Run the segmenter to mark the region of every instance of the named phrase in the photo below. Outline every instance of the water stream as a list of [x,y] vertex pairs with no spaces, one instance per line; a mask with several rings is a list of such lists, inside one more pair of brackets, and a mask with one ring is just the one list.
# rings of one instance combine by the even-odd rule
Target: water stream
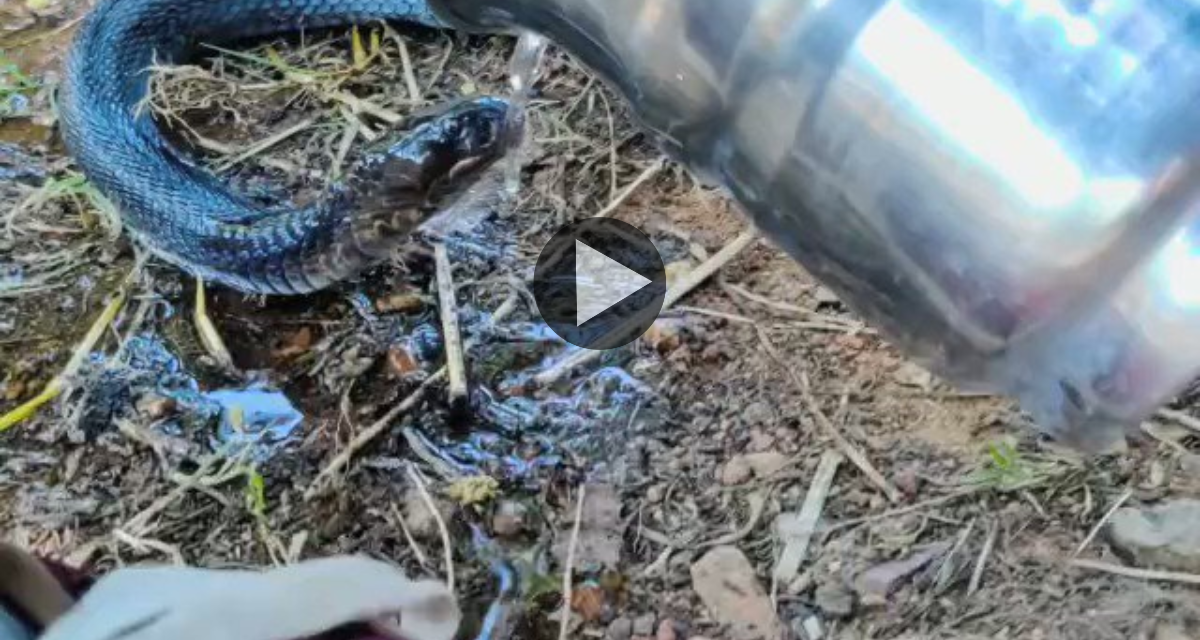
[[504,191],[508,198],[514,198],[519,192],[521,184],[521,173],[527,154],[528,131],[526,126],[527,120],[527,107],[533,93],[533,87],[537,80],[542,67],[541,63],[548,41],[543,37],[533,32],[525,31],[520,35],[510,62],[510,73],[509,82],[512,93],[510,97],[511,106],[507,118],[508,130],[520,132],[512,142],[513,146],[505,160]]

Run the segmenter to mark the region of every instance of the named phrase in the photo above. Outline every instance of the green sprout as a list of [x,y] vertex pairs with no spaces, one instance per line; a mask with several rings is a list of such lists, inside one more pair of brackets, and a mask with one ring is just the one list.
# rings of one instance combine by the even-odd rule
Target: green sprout
[[16,116],[21,110],[17,97],[28,97],[42,87],[40,81],[22,72],[17,64],[0,51],[0,120]]

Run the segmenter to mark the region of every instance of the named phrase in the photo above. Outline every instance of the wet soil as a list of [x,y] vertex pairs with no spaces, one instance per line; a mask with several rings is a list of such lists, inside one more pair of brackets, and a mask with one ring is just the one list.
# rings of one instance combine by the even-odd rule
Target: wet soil
[[[355,437],[416,392],[444,360],[431,249],[420,237],[363,278],[305,297],[262,299],[212,287],[208,311],[233,356],[235,371],[222,366],[204,349],[194,322],[196,282],[152,258],[136,276],[126,305],[66,394],[0,437],[0,529],[6,538],[104,570],[126,563],[176,560],[209,567],[258,566],[335,553],[365,553],[400,563],[415,575],[442,576],[440,536],[406,469],[421,468],[450,526],[459,596],[471,619],[461,636],[470,637],[499,588],[490,555],[498,552],[516,568],[519,587],[510,599],[514,637],[557,637],[563,559],[579,485],[589,488],[573,601],[572,637],[620,637],[625,623],[652,617],[658,637],[733,637],[699,598],[690,569],[715,539],[746,554],[766,590],[785,542],[775,524],[779,514],[799,511],[823,453],[837,448],[819,424],[818,410],[900,490],[893,502],[850,463],[843,463],[826,500],[821,526],[799,571],[775,588],[773,608],[796,638],[814,616],[830,638],[1152,638],[1199,621],[1200,601],[1193,589],[1084,571],[1066,564],[1115,500],[1128,490],[1133,504],[1195,494],[1195,436],[1167,425],[1121,451],[1085,460],[1046,441],[1004,400],[960,395],[907,362],[769,242],[758,241],[688,297],[642,340],[546,387],[530,383],[567,351],[540,322],[524,288],[541,245],[560,224],[595,214],[659,156],[633,126],[621,101],[552,46],[529,113],[535,140],[516,202],[488,199],[450,240],[472,389],[470,407],[453,411],[438,384],[388,422],[322,492],[309,492],[321,472]],[[464,95],[506,92],[511,38],[470,38],[403,30],[377,33],[380,55],[357,71],[347,30],[255,43],[197,66],[160,74],[155,107],[172,136],[240,189],[274,203],[315,198],[370,138],[389,135],[384,121],[329,97],[329,86],[290,79],[285,71],[338,76],[337,90],[399,115]],[[13,63],[0,84],[12,107],[0,126],[0,415],[33,397],[63,366],[100,311],[135,268],[135,251],[81,187],[56,135],[51,99],[62,52],[85,1],[0,6],[0,60]],[[650,233],[668,261],[685,270],[717,252],[748,226],[732,204],[669,164],[614,213]],[[256,417],[254,399],[201,412],[205,393],[251,388],[279,392],[304,418],[281,440],[239,448]],[[932,544],[954,549],[878,602],[865,601],[852,587],[861,572]],[[770,474],[736,472],[754,455],[782,461]],[[222,483],[184,491],[180,474],[220,475]],[[789,369],[806,374],[816,403],[805,402]],[[1089,543],[1085,556],[1113,559],[1102,535]],[[307,121],[299,132],[263,150],[255,144]]]

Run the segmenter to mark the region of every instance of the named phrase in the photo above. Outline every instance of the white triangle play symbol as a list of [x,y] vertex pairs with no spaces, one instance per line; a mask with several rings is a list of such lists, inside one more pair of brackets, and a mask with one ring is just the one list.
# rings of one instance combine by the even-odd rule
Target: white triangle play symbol
[[576,326],[580,326],[650,284],[651,280],[630,269],[580,241],[575,240],[576,267],[575,271],[576,291]]

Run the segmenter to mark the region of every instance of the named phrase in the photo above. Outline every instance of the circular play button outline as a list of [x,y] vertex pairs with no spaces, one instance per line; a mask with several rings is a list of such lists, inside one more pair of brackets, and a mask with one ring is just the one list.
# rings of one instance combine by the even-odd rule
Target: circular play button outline
[[663,308],[667,289],[665,266],[661,256],[648,236],[636,227],[624,222],[607,218],[593,217],[564,226],[544,245],[537,262],[531,288],[540,314],[548,326],[565,341],[585,349],[606,350],[622,347],[636,340],[649,329]]

